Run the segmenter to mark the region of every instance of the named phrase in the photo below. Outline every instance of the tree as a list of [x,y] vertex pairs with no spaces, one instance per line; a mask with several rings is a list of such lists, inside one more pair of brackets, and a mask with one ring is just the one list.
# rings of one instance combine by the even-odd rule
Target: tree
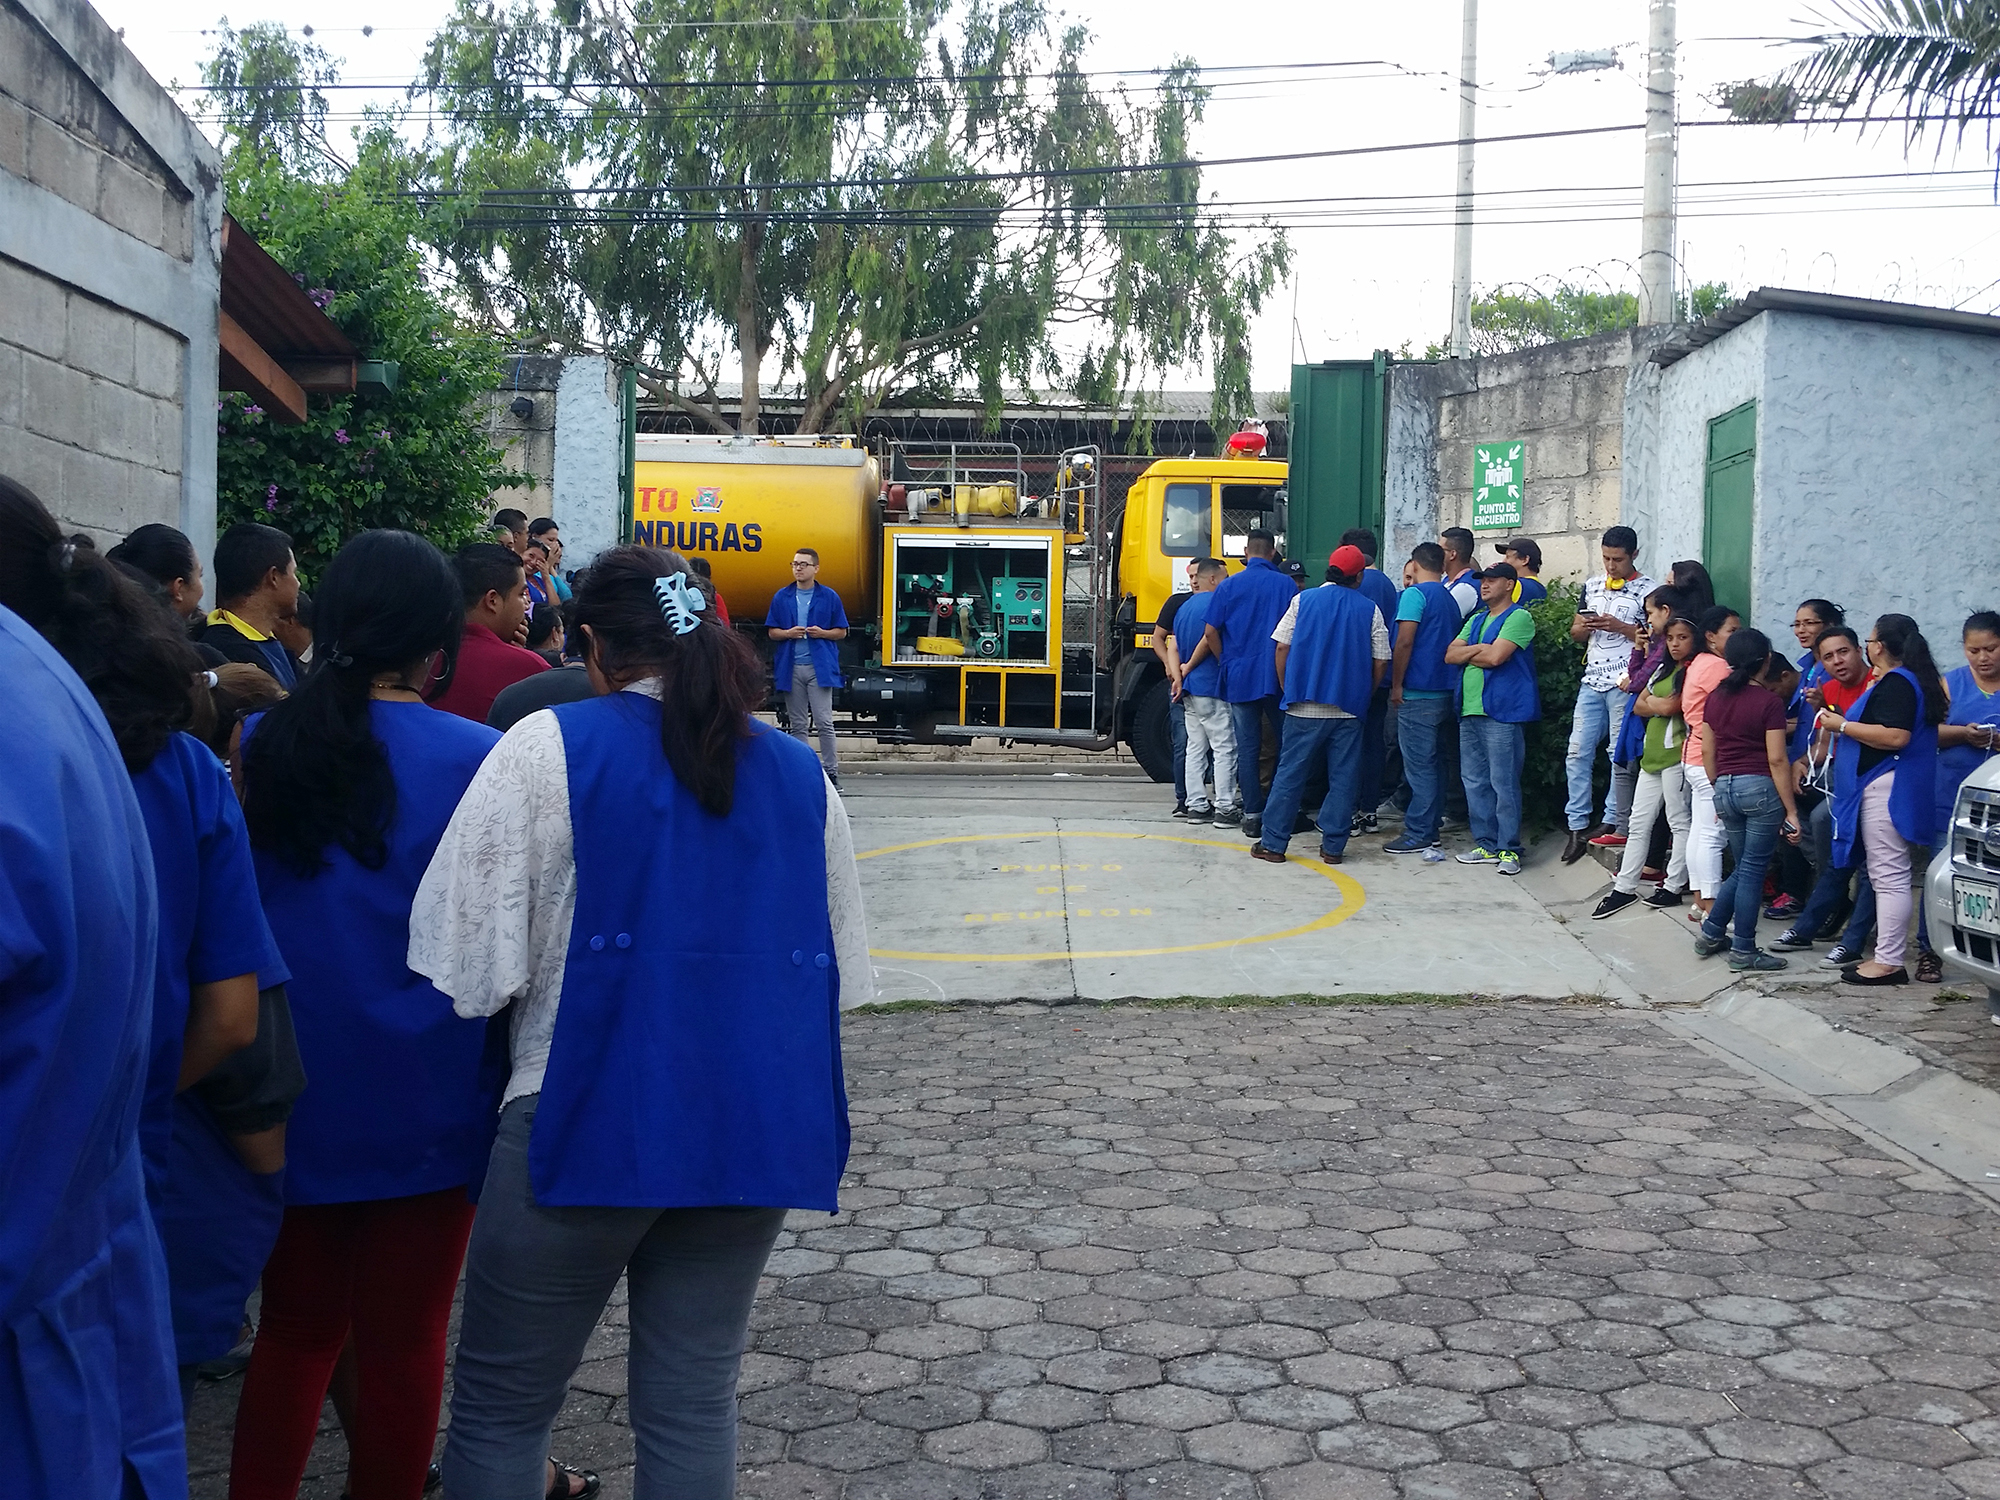
[[346,540],[364,528],[410,529],[451,550],[477,533],[493,489],[522,482],[484,435],[485,398],[502,380],[503,350],[489,332],[466,328],[451,305],[427,285],[423,246],[434,233],[411,193],[415,165],[395,131],[379,121],[359,139],[353,168],[338,168],[309,111],[300,111],[298,81],[311,49],[283,62],[288,40],[273,26],[276,36],[226,33],[205,71],[206,78],[246,77],[245,42],[261,60],[266,86],[215,93],[225,144],[225,198],[230,212],[298,279],[366,356],[400,363],[400,379],[393,391],[309,396],[306,423],[281,427],[247,397],[227,393],[218,404],[218,521],[258,520],[291,533],[302,571],[314,576]]
[[1085,31],[1054,31],[1042,0],[972,0],[947,36],[945,0],[557,0],[555,11],[462,0],[430,47],[423,81],[445,119],[435,141],[440,185],[469,205],[443,250],[470,302],[519,341],[607,351],[638,364],[649,391],[716,430],[728,430],[716,391],[733,357],[745,429],[756,429],[766,368],[797,382],[809,431],[913,392],[972,385],[997,409],[1003,383],[1061,387],[1103,402],[1183,366],[1209,366],[1218,421],[1250,409],[1248,323],[1289,263],[1282,236],[1241,245],[1203,214],[1189,140],[1206,98],[1192,63],[1179,63],[1136,95],[1096,89],[1081,64]]
[[1887,100],[1904,116],[1912,138],[1928,126],[1955,126],[1960,137],[1976,121],[1990,121],[2000,100],[2000,5],[1991,0],[1846,0],[1839,8],[1842,25],[1802,39],[1813,51],[1769,81],[1740,83],[1724,88],[1717,100],[1738,120],[1767,123],[1806,118],[1837,120],[1870,116]]
[[325,139],[324,127],[329,105],[323,90],[337,82],[339,62],[308,37],[296,42],[280,22],[258,22],[237,32],[224,17],[218,24],[214,49],[202,68],[207,113],[221,124],[230,147],[282,162],[295,171],[314,173],[337,161]]
[[[1582,338],[1638,324],[1638,299],[1630,292],[1596,292],[1559,282],[1548,292],[1525,286],[1515,291],[1503,286],[1472,300],[1473,354],[1477,355],[1504,354],[1559,341]],[[1712,315],[1734,300],[1727,285],[1708,282],[1676,296],[1676,321],[1691,322]],[[1425,359],[1445,358],[1446,345],[1434,342],[1425,352]]]

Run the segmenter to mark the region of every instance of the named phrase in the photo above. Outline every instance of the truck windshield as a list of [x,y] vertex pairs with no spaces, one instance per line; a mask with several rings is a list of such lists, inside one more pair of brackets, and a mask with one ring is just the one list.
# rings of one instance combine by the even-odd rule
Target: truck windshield
[[1236,558],[1244,556],[1249,532],[1257,529],[1273,531],[1280,552],[1284,550],[1285,538],[1278,524],[1280,498],[1283,488],[1275,485],[1226,485],[1222,486],[1222,557]]
[[1161,545],[1162,554],[1171,557],[1199,557],[1208,555],[1210,540],[1210,524],[1211,486],[1205,483],[1172,483],[1165,485]]

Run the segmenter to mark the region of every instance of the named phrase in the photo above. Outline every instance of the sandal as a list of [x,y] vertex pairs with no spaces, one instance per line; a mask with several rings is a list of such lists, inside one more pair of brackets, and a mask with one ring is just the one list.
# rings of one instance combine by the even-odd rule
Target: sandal
[[1918,982],[1928,984],[1941,984],[1943,977],[1943,966],[1941,956],[1931,951],[1926,951],[1920,954],[1914,973]]

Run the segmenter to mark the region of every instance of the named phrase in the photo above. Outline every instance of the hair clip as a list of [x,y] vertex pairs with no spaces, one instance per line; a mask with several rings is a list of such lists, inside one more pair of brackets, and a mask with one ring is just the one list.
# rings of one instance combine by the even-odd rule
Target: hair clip
[[202,678],[206,687],[212,690],[219,687],[219,675],[215,670],[209,669],[202,672]]
[[75,542],[66,540],[61,545],[58,563],[58,570],[62,573],[67,574],[72,570],[77,552],[77,546]]
[[343,669],[351,668],[354,664],[354,658],[350,655],[342,652],[337,643],[330,648],[325,657],[327,664],[334,669]]
[[698,615],[707,610],[707,601],[698,590],[692,587],[687,573],[678,573],[667,577],[659,577],[654,580],[653,588],[663,616],[676,636],[685,635],[697,629],[700,623]]

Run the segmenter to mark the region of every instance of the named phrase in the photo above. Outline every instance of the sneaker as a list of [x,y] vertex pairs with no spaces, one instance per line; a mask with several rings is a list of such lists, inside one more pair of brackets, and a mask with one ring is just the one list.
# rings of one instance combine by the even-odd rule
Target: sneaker
[[1838,943],[1820,961],[1822,965],[1840,968],[1860,962],[1866,956],[1861,950]]
[[1169,817],[1176,819],[1189,819],[1192,815],[1185,803],[1176,803]]
[[1660,887],[1644,899],[1644,904],[1649,907],[1659,909],[1677,908],[1683,904],[1683,893]]
[[1728,967],[1733,972],[1773,972],[1788,969],[1788,960],[1760,949],[1753,949],[1749,954],[1743,954],[1732,952],[1728,960]]
[[1350,827],[1350,836],[1375,833],[1379,831],[1379,815],[1373,812],[1365,812],[1356,811],[1352,817]]
[[1457,862],[1467,865],[1496,864],[1501,860],[1499,855],[1482,847],[1476,847],[1456,856]]
[[1807,951],[1813,948],[1815,940],[1812,936],[1800,932],[1795,928],[1788,928],[1775,939],[1772,946],[1787,951]]
[[1803,904],[1798,897],[1790,893],[1783,893],[1763,909],[1763,918],[1774,920],[1788,920],[1794,917],[1802,910]]
[[1619,891],[1614,889],[1603,898],[1591,914],[1593,920],[1605,919],[1638,903],[1640,899],[1637,894]]
[[1521,871],[1520,854],[1510,851],[1501,853],[1497,859],[1498,873],[1504,876],[1517,876]]
[[1627,835],[1613,831],[1592,838],[1588,841],[1589,847],[1604,848],[1623,848],[1628,841]]
[[1244,811],[1240,813],[1240,827],[1244,836],[1253,839],[1261,838],[1262,831],[1262,814]]
[[1694,950],[1699,958],[1708,958],[1730,947],[1729,937],[1710,938],[1703,934],[1698,933],[1694,941]]
[[1392,854],[1402,854],[1419,853],[1432,845],[1407,834],[1382,846],[1384,852]]
[[1197,825],[1210,823],[1213,818],[1213,807],[1191,807],[1186,810],[1184,817],[1186,822]]
[[1843,934],[1852,912],[1852,902],[1842,901],[1834,913],[1821,925],[1814,935],[1817,941],[1837,942]]
[[1214,826],[1223,827],[1232,827],[1240,825],[1243,820],[1243,816],[1239,808],[1215,809],[1212,820]]

